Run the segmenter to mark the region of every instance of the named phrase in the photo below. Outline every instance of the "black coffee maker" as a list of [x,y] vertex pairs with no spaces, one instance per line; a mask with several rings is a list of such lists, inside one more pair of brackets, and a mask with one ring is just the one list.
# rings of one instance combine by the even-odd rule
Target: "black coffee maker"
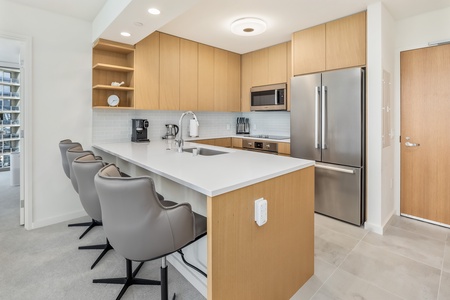
[[131,141],[134,142],[148,142],[149,140],[147,137],[147,129],[149,125],[149,123],[147,119],[132,119],[132,132]]

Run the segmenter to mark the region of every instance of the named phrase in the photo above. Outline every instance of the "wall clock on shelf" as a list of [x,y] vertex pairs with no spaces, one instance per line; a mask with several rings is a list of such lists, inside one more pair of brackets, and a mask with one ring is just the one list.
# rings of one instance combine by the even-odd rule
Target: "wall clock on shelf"
[[110,95],[107,100],[108,105],[112,107],[114,107],[118,106],[118,105],[120,101],[119,97],[116,95]]

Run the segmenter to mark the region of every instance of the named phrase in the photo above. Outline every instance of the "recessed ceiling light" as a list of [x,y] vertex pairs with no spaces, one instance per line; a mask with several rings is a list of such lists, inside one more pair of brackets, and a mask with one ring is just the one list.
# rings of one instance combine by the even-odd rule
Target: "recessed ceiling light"
[[128,32],[121,32],[121,35],[125,37],[129,37],[132,35]]
[[159,10],[156,8],[151,8],[147,10],[149,11],[148,12],[153,15],[158,15],[160,14],[160,10]]
[[231,24],[231,31],[235,34],[243,36],[252,36],[260,34],[266,31],[266,24],[263,20],[256,18],[242,18],[235,21]]

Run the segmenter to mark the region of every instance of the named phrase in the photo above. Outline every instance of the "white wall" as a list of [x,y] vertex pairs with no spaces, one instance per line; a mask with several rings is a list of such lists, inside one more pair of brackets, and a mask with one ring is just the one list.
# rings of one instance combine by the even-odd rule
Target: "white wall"
[[390,180],[393,176],[393,164],[394,166],[393,146],[383,148],[382,140],[383,128],[382,116],[383,96],[383,85],[382,81],[384,69],[393,74],[393,36],[391,32],[395,22],[380,1],[369,6],[367,10],[367,103],[366,111],[367,109],[367,122],[366,176],[367,187],[366,196],[366,220],[365,227],[375,232],[382,234],[386,224],[393,213],[394,204],[393,193],[393,189],[390,184]]
[[[400,52],[413,49],[427,47],[429,42],[439,40],[450,39],[450,7],[435,11],[413,17],[397,22],[396,31],[395,58],[395,79],[394,84],[395,96],[395,112],[394,119],[396,132],[400,135]],[[395,204],[397,215],[400,211],[400,145],[396,142],[395,157]]]
[[85,215],[78,198],[62,169],[58,144],[61,139],[68,138],[81,142],[85,148],[89,148],[91,141],[92,114],[91,101],[91,23],[84,21],[20,5],[10,1],[0,0],[0,27],[3,32],[32,37],[32,84],[27,86],[33,89],[30,98],[21,101],[32,101],[32,111],[27,113],[32,113],[32,124],[26,125],[29,130],[24,133],[27,139],[32,139],[32,208],[31,227],[34,228]]

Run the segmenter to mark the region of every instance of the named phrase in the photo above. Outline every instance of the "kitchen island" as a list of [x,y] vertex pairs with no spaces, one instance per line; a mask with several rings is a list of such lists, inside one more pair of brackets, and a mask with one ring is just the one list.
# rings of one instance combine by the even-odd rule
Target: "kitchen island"
[[[288,299],[314,274],[314,162],[306,160],[191,143],[185,143],[185,148],[200,147],[227,153],[209,156],[197,155],[187,152],[179,153],[174,149],[167,150],[167,143],[160,141],[153,141],[149,143],[115,143],[94,145],[94,149],[106,161],[114,163],[124,172],[133,176],[148,175],[154,179],[157,190],[168,199],[177,202],[190,202],[195,212],[208,216],[208,229],[207,240],[203,247],[201,240],[191,245],[186,254],[198,267],[207,271],[208,276],[207,281],[194,271],[180,270],[184,267],[175,256],[168,259],[207,299]],[[259,226],[255,223],[254,201],[262,197],[268,201],[268,219],[266,224]]]

